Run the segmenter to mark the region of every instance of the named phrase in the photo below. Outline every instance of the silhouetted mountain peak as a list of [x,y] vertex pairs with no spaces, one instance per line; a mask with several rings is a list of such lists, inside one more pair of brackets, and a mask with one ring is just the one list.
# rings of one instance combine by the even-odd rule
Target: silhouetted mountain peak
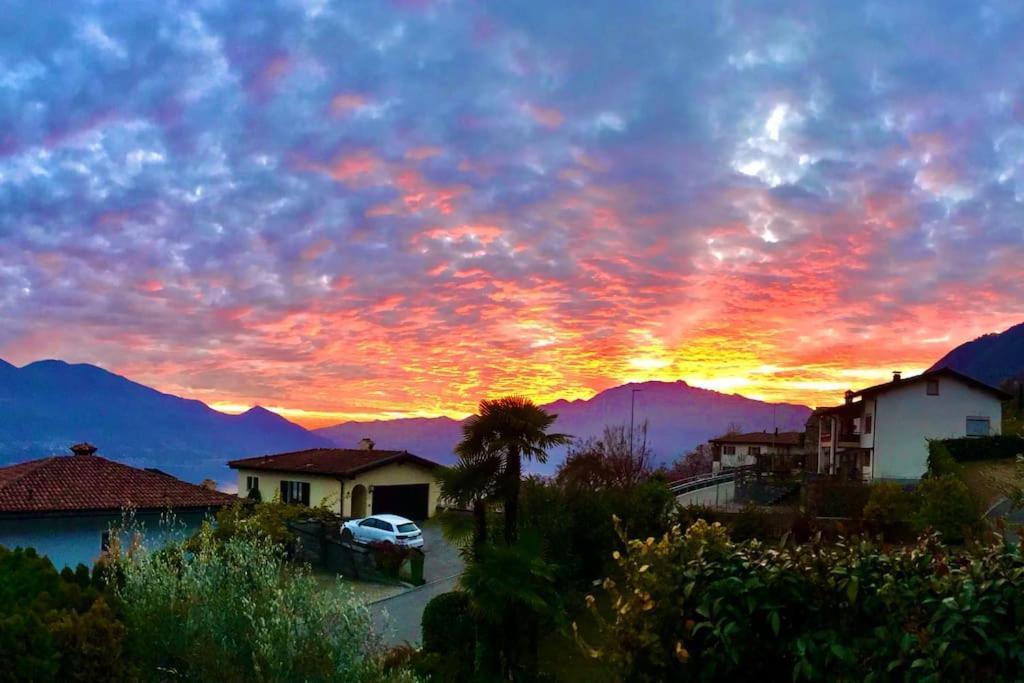
[[931,369],[947,367],[997,387],[1006,380],[1024,376],[1024,322],[1009,328],[1001,333],[986,334],[960,345],[948,353],[933,365]]

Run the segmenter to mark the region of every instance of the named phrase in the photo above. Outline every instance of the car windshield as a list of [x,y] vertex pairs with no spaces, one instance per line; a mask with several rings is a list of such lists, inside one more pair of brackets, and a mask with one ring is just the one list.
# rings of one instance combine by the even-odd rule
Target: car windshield
[[416,525],[412,523],[406,523],[398,525],[398,531],[401,533],[405,533],[417,531]]

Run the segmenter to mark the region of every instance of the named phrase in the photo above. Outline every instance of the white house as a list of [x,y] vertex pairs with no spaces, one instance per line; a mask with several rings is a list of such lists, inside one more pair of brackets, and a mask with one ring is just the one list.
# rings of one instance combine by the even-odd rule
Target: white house
[[726,469],[754,465],[761,459],[771,469],[789,469],[794,465],[793,458],[802,459],[804,432],[762,432],[729,434],[710,440],[712,448],[713,468],[714,473]]
[[896,372],[890,382],[846,394],[846,402],[840,406],[818,410],[819,427],[817,451],[817,471],[821,473],[844,474],[865,479],[917,480],[927,471],[927,440],[995,435],[1001,431],[1002,401],[1010,398],[1004,392],[951,369],[944,368],[907,378]]

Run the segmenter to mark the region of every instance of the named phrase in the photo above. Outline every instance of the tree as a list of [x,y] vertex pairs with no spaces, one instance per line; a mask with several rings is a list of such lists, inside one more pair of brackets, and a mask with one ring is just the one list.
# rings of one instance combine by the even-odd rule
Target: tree
[[[557,419],[557,415],[546,412],[527,398],[520,396],[509,396],[493,400],[482,400],[479,405],[479,412],[466,420],[463,426],[463,438],[454,451],[467,466],[476,465],[480,470],[497,474],[496,484],[504,506],[504,536],[506,544],[514,545],[517,539],[517,523],[519,491],[523,459],[534,459],[542,463],[546,462],[548,449],[570,443],[571,437],[564,434],[548,434],[547,431]],[[489,461],[487,466],[480,464]]]
[[666,476],[670,480],[678,480],[712,472],[713,466],[713,459],[712,448],[707,444],[700,444],[689,453],[682,456],[670,466]]
[[565,461],[559,466],[555,480],[561,487],[573,490],[600,488],[624,488],[634,486],[650,477],[652,470],[652,454],[647,444],[648,422],[643,421],[633,444],[629,443],[628,431],[624,425],[606,426],[600,439],[577,440],[570,448]]
[[[503,507],[504,544],[510,553],[518,544],[519,500],[523,458],[546,462],[547,449],[570,442],[569,435],[547,433],[558,416],[544,411],[524,396],[511,396],[492,400],[481,400],[477,414],[467,419],[463,426],[463,439],[454,449],[460,459],[458,464],[445,470],[441,475],[443,496],[457,503],[472,504],[474,513],[474,536],[472,561],[466,575],[470,577],[486,574],[495,568],[495,563],[484,564],[487,558],[495,557],[494,544],[488,544],[486,508],[488,501],[499,500]],[[516,678],[519,667],[521,617],[526,616],[532,634],[536,632],[536,616],[528,613],[523,602],[515,601],[501,614],[500,626],[484,618],[486,611],[480,608],[494,594],[494,583],[467,580],[466,588],[474,601],[477,627],[477,672],[484,676],[494,676],[500,668],[506,678]],[[509,582],[514,579],[498,570],[492,580]],[[488,594],[481,592],[486,585]],[[531,647],[537,639],[531,638]]]

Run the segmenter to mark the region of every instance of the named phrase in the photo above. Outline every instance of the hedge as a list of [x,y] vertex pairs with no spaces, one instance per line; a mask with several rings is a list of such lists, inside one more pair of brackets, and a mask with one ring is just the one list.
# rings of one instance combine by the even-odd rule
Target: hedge
[[984,437],[970,437],[940,440],[936,440],[931,443],[941,443],[947,448],[951,456],[958,462],[967,462],[1013,458],[1024,453],[1024,437],[1017,435],[1000,435]]
[[[698,521],[684,533],[678,526],[660,539],[629,540],[626,551],[618,555],[618,571],[603,583],[606,600],[587,598],[602,629],[593,643],[577,635],[585,654],[602,661],[618,679],[639,683],[673,680],[848,681],[914,681],[1019,680],[1024,654],[1024,558],[1017,547],[996,543],[957,550],[944,546],[935,535],[922,538],[916,546],[881,546],[866,539],[774,547],[758,542],[732,543],[723,527]],[[609,603],[615,608],[610,615],[600,607]]]

